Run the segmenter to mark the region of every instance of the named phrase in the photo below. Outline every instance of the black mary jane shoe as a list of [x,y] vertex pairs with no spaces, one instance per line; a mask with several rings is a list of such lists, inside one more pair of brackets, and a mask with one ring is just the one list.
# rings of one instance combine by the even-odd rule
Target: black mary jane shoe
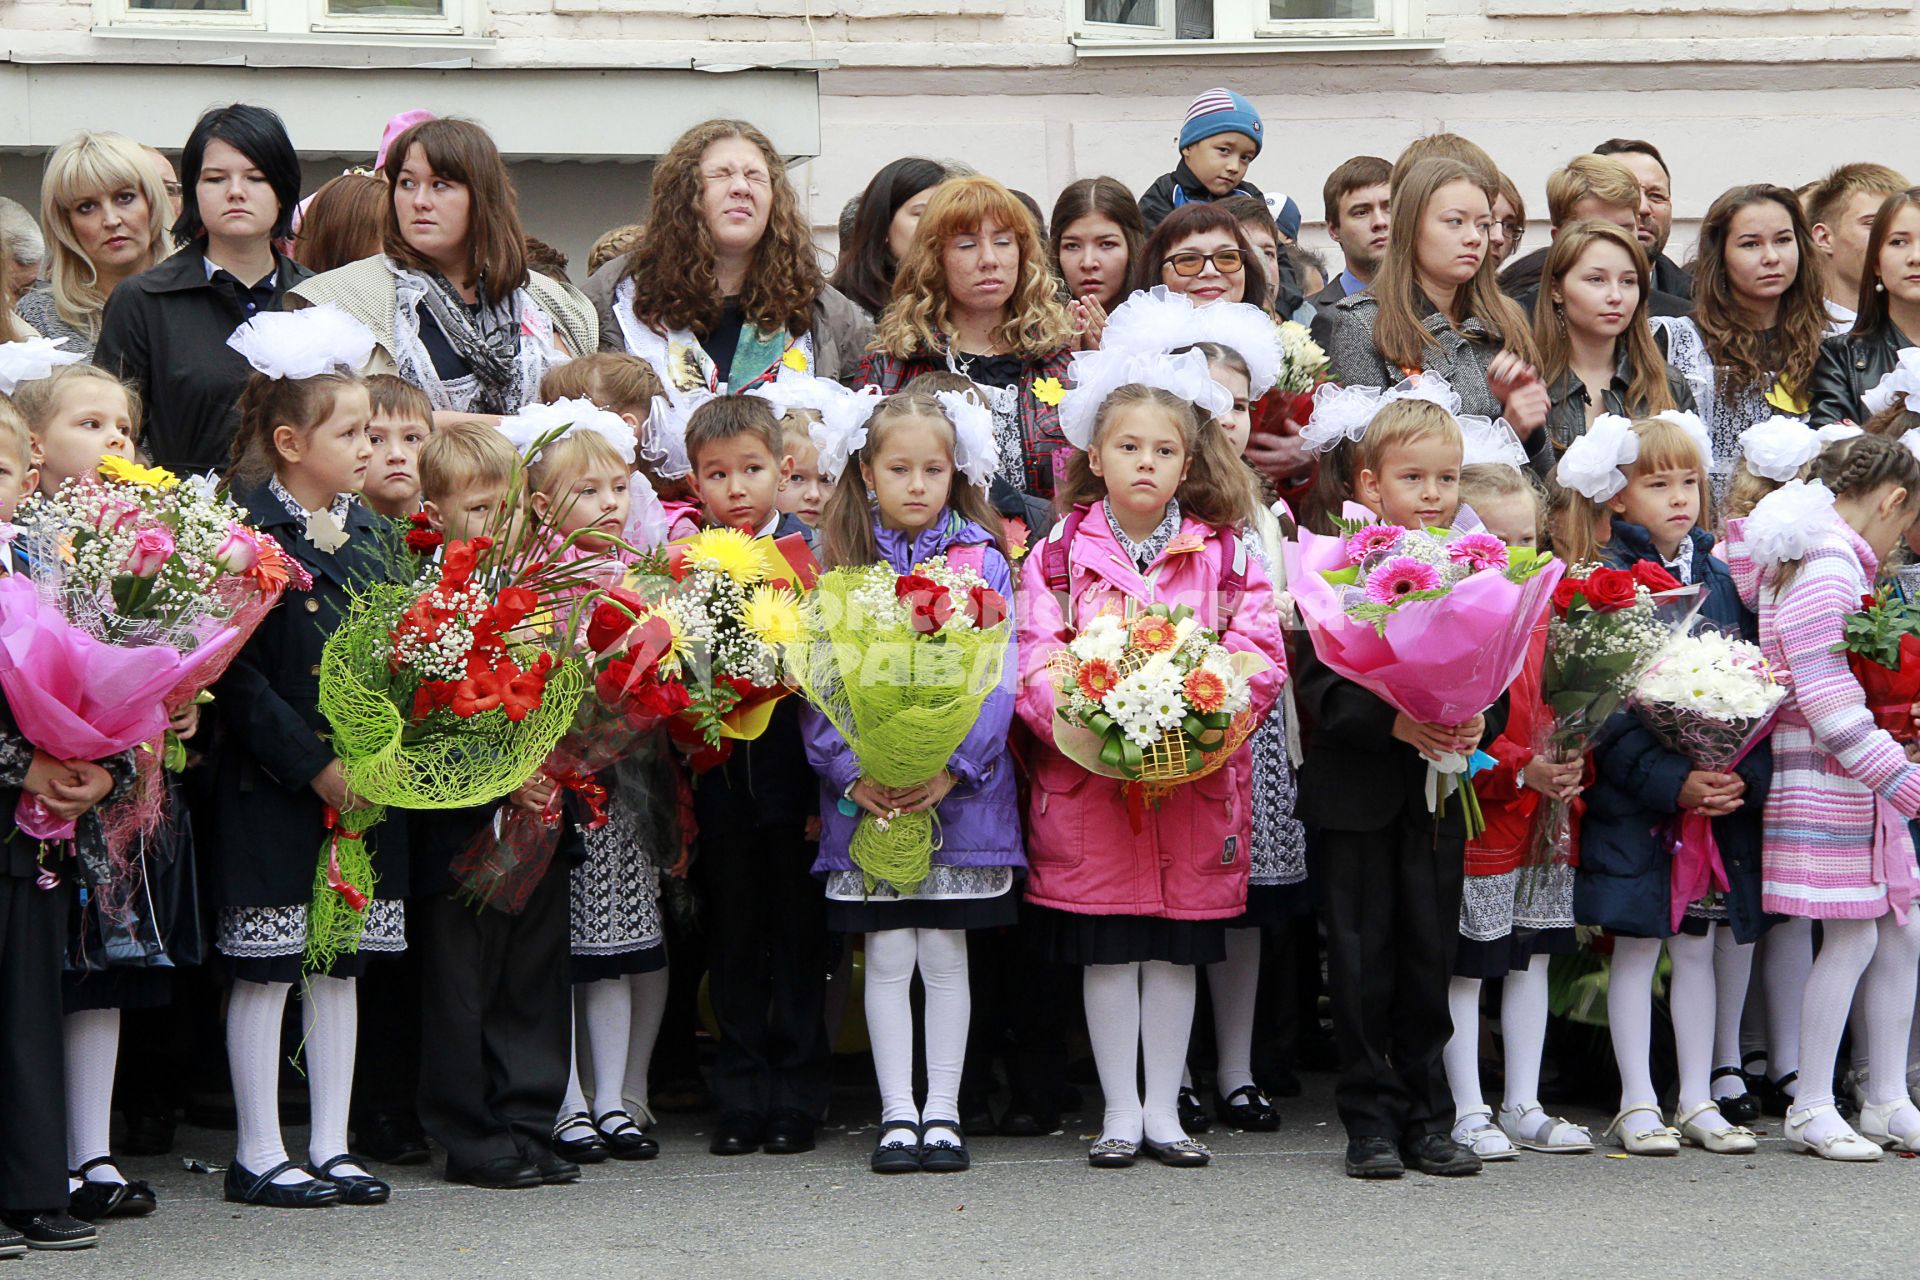
[[341,1190],[332,1182],[316,1178],[293,1184],[277,1184],[272,1180],[286,1171],[302,1169],[298,1162],[288,1159],[260,1174],[253,1173],[236,1162],[229,1166],[224,1179],[224,1198],[230,1202],[277,1208],[307,1208],[331,1206],[341,1201]]
[[1204,1106],[1197,1091],[1187,1086],[1179,1090],[1177,1105],[1177,1116],[1181,1127],[1188,1135],[1208,1132],[1211,1126],[1211,1118]]
[[1777,1079],[1765,1078],[1758,1090],[1761,1098],[1763,1113],[1768,1116],[1784,1118],[1794,1104],[1794,1096],[1786,1090],[1798,1080],[1798,1071],[1792,1071]]
[[313,1171],[317,1177],[331,1183],[339,1189],[341,1203],[348,1205],[369,1205],[386,1203],[390,1199],[391,1187],[384,1181],[363,1172],[358,1174],[342,1174],[333,1172],[341,1166],[349,1164],[365,1168],[359,1157],[344,1153],[330,1158]]
[[[561,1117],[553,1130],[552,1141],[554,1151],[567,1160],[584,1165],[604,1162],[613,1154],[608,1138],[599,1130],[586,1112],[574,1112]],[[585,1136],[565,1136],[569,1134]]]
[[1236,1129],[1255,1132],[1273,1132],[1279,1129],[1281,1122],[1279,1114],[1272,1104],[1256,1086],[1250,1084],[1236,1089],[1224,1097],[1215,1095],[1215,1115],[1223,1124]]
[[67,1251],[94,1247],[98,1241],[97,1227],[77,1219],[65,1210],[50,1209],[42,1211],[0,1211],[0,1224],[23,1241],[30,1250]]
[[1159,1143],[1149,1138],[1143,1139],[1141,1146],[1141,1154],[1154,1159],[1164,1166],[1178,1168],[1198,1168],[1207,1166],[1211,1160],[1211,1151],[1195,1138],[1187,1137],[1171,1143]]
[[651,1160],[659,1154],[659,1143],[643,1130],[628,1112],[616,1109],[603,1114],[593,1121],[594,1128],[605,1144],[608,1153],[614,1160]]
[[1139,1151],[1139,1143],[1119,1138],[1100,1138],[1088,1148],[1088,1162],[1091,1167],[1099,1169],[1120,1169],[1132,1167],[1136,1162]]
[[1741,1082],[1743,1086],[1741,1093],[1728,1096],[1714,1095],[1713,1100],[1721,1114],[1729,1123],[1738,1126],[1748,1125],[1759,1119],[1761,1112],[1761,1099],[1753,1093],[1744,1073],[1738,1067],[1724,1066],[1713,1070],[1711,1082],[1730,1077]]
[[[905,1121],[881,1125],[870,1161],[870,1169],[877,1174],[907,1174],[921,1171],[920,1131],[915,1124]],[[908,1142],[888,1142],[889,1137],[906,1134]]]
[[[157,1197],[150,1184],[142,1180],[125,1179],[120,1185],[123,1190],[118,1203],[108,1208],[102,1216],[118,1218],[144,1217],[157,1210]],[[95,1158],[85,1162],[73,1176],[84,1180],[90,1171],[101,1166],[114,1166],[114,1158],[109,1156]],[[75,1211],[75,1217],[84,1216]]]
[[127,1190],[126,1184],[85,1179],[82,1172],[70,1172],[70,1177],[81,1179],[81,1185],[70,1193],[68,1211],[73,1218],[91,1223],[111,1216],[123,1201]]
[[[920,1168],[929,1173],[953,1173],[969,1171],[971,1163],[962,1127],[958,1122],[938,1119],[923,1122],[920,1128]],[[949,1130],[959,1141],[942,1137],[930,1141],[926,1135],[936,1129]]]

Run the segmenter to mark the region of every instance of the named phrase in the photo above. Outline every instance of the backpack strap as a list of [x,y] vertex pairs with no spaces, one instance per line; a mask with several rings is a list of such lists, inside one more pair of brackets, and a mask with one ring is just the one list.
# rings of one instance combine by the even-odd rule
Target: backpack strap
[[1075,509],[1057,524],[1042,543],[1040,549],[1041,561],[1048,588],[1056,596],[1066,625],[1070,628],[1074,626],[1070,582],[1069,552],[1071,544],[1086,514],[1085,510]]
[[969,570],[978,575],[983,575],[986,544],[958,544],[949,546],[945,554],[949,564]]
[[1244,540],[1231,530],[1221,528],[1220,533],[1228,544],[1223,550],[1218,588],[1220,600],[1220,618],[1223,630],[1234,616],[1246,592],[1248,551]]

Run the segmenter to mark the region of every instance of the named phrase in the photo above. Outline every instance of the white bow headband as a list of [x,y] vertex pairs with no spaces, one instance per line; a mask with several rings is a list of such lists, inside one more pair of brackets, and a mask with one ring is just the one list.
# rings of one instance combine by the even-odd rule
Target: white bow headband
[[500,422],[498,428],[518,452],[530,462],[537,458],[539,449],[579,432],[598,435],[607,441],[628,467],[633,465],[635,457],[635,432],[623,418],[584,399],[563,399],[547,404],[531,404]]
[[367,365],[377,340],[369,328],[335,305],[327,304],[290,311],[258,313],[234,331],[226,344],[244,357],[257,372],[271,379],[307,379],[338,371],[356,371]]

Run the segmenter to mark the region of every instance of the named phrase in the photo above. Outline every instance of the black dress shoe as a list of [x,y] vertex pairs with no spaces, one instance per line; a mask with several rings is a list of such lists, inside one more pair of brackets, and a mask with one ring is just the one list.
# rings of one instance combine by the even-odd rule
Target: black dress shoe
[[[921,1128],[920,1168],[928,1173],[947,1173],[964,1172],[970,1169],[970,1156],[966,1146],[964,1127],[955,1122],[937,1119],[923,1122]],[[959,1141],[942,1136],[929,1141],[927,1135],[935,1129],[948,1130],[955,1134]]]
[[1201,1102],[1198,1094],[1194,1089],[1184,1087],[1179,1091],[1177,1108],[1178,1120],[1183,1130],[1190,1135],[1210,1131],[1211,1119]]
[[642,1130],[630,1114],[623,1110],[608,1111],[593,1121],[594,1127],[612,1158],[619,1160],[651,1160],[659,1154],[659,1142]]
[[542,1182],[541,1172],[532,1164],[517,1155],[496,1157],[469,1168],[459,1170],[449,1167],[445,1175],[447,1181],[487,1189],[526,1189],[539,1186]]
[[353,1145],[359,1153],[376,1162],[396,1166],[412,1166],[429,1163],[431,1152],[424,1135],[416,1125],[403,1118],[382,1113],[365,1124],[354,1127]]
[[1196,1139],[1188,1137],[1169,1143],[1161,1144],[1149,1138],[1142,1141],[1140,1149],[1141,1153],[1168,1167],[1185,1168],[1204,1167],[1210,1163],[1211,1151]]
[[1345,1171],[1348,1177],[1371,1180],[1396,1179],[1402,1177],[1406,1168],[1394,1143],[1385,1137],[1355,1137],[1349,1139],[1345,1160]]
[[68,1211],[75,1218],[85,1222],[94,1222],[112,1215],[124,1198],[127,1189],[125,1184],[84,1179],[82,1173],[73,1173],[69,1176],[83,1178],[81,1185],[70,1193]]
[[[870,1157],[870,1170],[882,1174],[903,1174],[921,1172],[919,1128],[910,1122],[898,1121],[890,1124],[883,1123],[876,1138],[876,1145]],[[897,1141],[903,1135],[911,1140]]]
[[348,1205],[369,1205],[387,1203],[391,1194],[391,1187],[385,1181],[364,1173],[352,1174],[334,1172],[342,1165],[361,1165],[361,1160],[352,1154],[342,1154],[331,1158],[314,1170],[316,1175],[339,1188],[341,1203]]
[[998,1133],[1002,1136],[1019,1137],[1037,1137],[1050,1135],[1060,1127],[1060,1118],[1057,1112],[1047,1110],[1026,1099],[1015,1098],[1001,1117],[998,1126]]
[[543,1185],[561,1185],[577,1182],[581,1176],[581,1166],[555,1153],[542,1153],[531,1160]]
[[797,1154],[815,1150],[815,1121],[805,1114],[794,1109],[786,1109],[774,1113],[767,1122],[763,1150],[769,1154]]
[[761,1116],[743,1112],[731,1112],[721,1116],[716,1124],[709,1146],[710,1152],[718,1156],[732,1156],[752,1153],[760,1149],[765,1129],[765,1123]]
[[0,1223],[23,1238],[27,1247],[36,1250],[63,1251],[89,1248],[98,1243],[98,1233],[94,1226],[76,1219],[63,1209],[38,1211],[0,1211]]
[[1215,1114],[1221,1122],[1234,1128],[1255,1132],[1276,1132],[1281,1124],[1279,1113],[1255,1085],[1245,1085],[1225,1097],[1215,1096]]
[[[102,1156],[86,1161],[71,1176],[83,1180],[84,1186],[72,1194],[69,1212],[85,1221],[96,1221],[102,1217],[130,1218],[147,1216],[157,1208],[157,1197],[148,1182],[136,1180],[123,1180],[118,1183],[87,1180],[88,1173],[97,1167],[114,1165],[113,1156]],[[81,1196],[97,1185],[117,1189],[120,1193],[116,1201],[93,1213],[83,1212]]]
[[157,1210],[157,1196],[149,1183],[143,1180],[129,1180],[126,1184],[126,1191],[117,1207],[111,1211],[110,1216],[116,1218],[144,1217]]
[[978,1134],[991,1134],[997,1132],[999,1128],[987,1099],[961,1099],[962,1123],[967,1132]]
[[608,1141],[595,1127],[586,1112],[573,1112],[561,1117],[553,1130],[552,1141],[555,1152],[567,1159],[583,1165],[600,1163],[609,1158],[610,1152]]
[[1431,1133],[1421,1135],[1403,1143],[1402,1154],[1406,1167],[1431,1176],[1456,1177],[1478,1174],[1482,1167],[1482,1159],[1469,1148],[1455,1141],[1446,1133]]
[[289,1159],[260,1174],[253,1173],[236,1162],[230,1165],[225,1176],[224,1193],[226,1201],[276,1208],[304,1208],[330,1206],[340,1201],[340,1191],[333,1183],[316,1178],[292,1184],[277,1184],[272,1180],[282,1173],[302,1168],[297,1162]]
[[26,1237],[19,1232],[9,1227],[0,1227],[0,1260],[15,1258],[25,1255],[28,1249]]
[[125,1117],[125,1133],[119,1147],[123,1154],[141,1156],[165,1155],[171,1153],[174,1144],[176,1124],[173,1114],[169,1113],[130,1114]]

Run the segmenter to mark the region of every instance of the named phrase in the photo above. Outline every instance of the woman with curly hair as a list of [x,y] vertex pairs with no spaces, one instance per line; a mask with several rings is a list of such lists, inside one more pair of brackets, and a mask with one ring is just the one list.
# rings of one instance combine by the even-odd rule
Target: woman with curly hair
[[585,291],[600,313],[600,349],[626,352],[648,360],[671,395],[691,390],[740,393],[775,377],[783,366],[842,381],[854,374],[872,327],[856,306],[827,283],[782,158],[764,133],[742,120],[712,120],[695,126],[681,136],[655,166],[647,227],[631,254],[591,274]]
[[1699,412],[1708,425],[1713,449],[1711,480],[1715,507],[1724,500],[1739,453],[1738,436],[1747,428],[1778,414],[1804,416],[1808,411],[1813,375],[1828,322],[1823,286],[1808,224],[1793,192],[1767,183],[1730,188],[1712,203],[1701,226],[1693,269],[1693,316],[1653,320],[1668,363],[1688,381]]
[[386,151],[383,252],[317,275],[290,290],[291,305],[337,305],[371,329],[378,343],[367,373],[393,373],[427,393],[439,423],[514,414],[537,400],[540,381],[552,367],[597,349],[598,336],[594,312],[577,292],[529,268],[516,197],[504,160],[487,131],[473,122],[442,117],[413,124]]
[[935,191],[895,278],[892,301],[879,322],[872,349],[860,369],[856,386],[873,385],[890,396],[919,374],[944,370],[967,376],[993,411],[1000,450],[1000,480],[1023,493],[1050,499],[1069,450],[1058,423],[1058,405],[1074,336],[1068,312],[1060,301],[1047,247],[1033,216],[1010,190],[989,177],[973,176],[949,180]]

